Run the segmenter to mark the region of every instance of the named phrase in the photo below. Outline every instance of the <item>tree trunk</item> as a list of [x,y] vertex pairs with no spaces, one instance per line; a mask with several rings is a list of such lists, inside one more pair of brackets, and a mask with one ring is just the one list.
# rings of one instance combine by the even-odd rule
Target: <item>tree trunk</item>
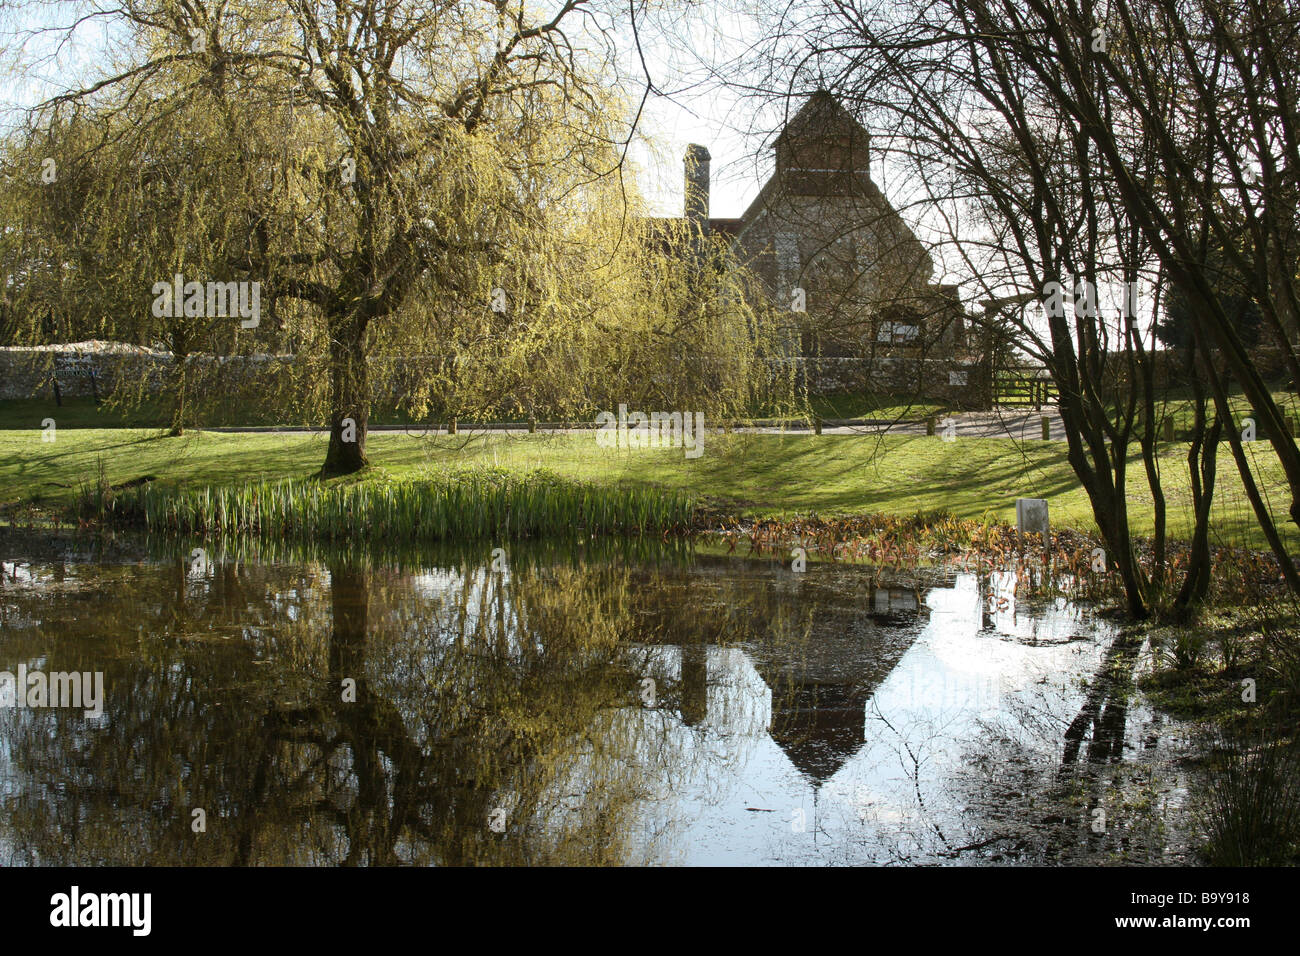
[[[1214,368],[1212,363],[1206,362],[1208,376],[1219,418],[1224,422],[1230,446],[1246,496],[1254,511],[1259,525],[1277,560],[1283,577],[1293,593],[1300,594],[1300,576],[1277,530],[1267,505],[1256,483],[1242,445],[1242,440],[1237,430],[1238,424],[1233,418],[1227,395],[1227,387]],[[1277,436],[1278,430],[1274,422],[1269,422],[1268,427],[1273,429],[1273,436]]]
[[1098,528],[1108,553],[1120,575],[1128,614],[1137,620],[1148,616],[1145,581],[1140,567],[1134,558],[1124,494],[1124,472],[1126,461],[1124,454],[1108,455],[1106,436],[1095,419],[1090,419],[1083,403],[1094,400],[1082,394],[1076,378],[1061,373],[1061,365],[1050,369],[1058,389],[1058,406],[1067,438],[1067,459],[1088,496]]
[[1156,410],[1153,361],[1145,353],[1139,336],[1132,335],[1129,348],[1136,360],[1131,365],[1133,377],[1140,377],[1141,425],[1138,440],[1148,486],[1152,494],[1154,523],[1153,548],[1153,572],[1152,581],[1153,599],[1164,589],[1166,574],[1166,526],[1167,504],[1160,477],[1156,431]]
[[[1215,489],[1218,447],[1223,425],[1222,419],[1216,417],[1214,424],[1207,429],[1206,399],[1202,376],[1197,371],[1197,356],[1201,347],[1193,329],[1192,345],[1188,350],[1187,369],[1194,400],[1195,419],[1191,445],[1187,458],[1195,521],[1185,580],[1172,606],[1178,619],[1187,620],[1195,608],[1208,594],[1212,571],[1209,536],[1210,513]],[[1200,359],[1207,367],[1212,361],[1212,356],[1206,354]]]
[[1107,487],[1105,492],[1097,497],[1103,502],[1110,498],[1110,507],[1100,511],[1094,501],[1094,515],[1102,532],[1103,539],[1111,549],[1124,592],[1128,615],[1135,619],[1145,619],[1149,612],[1146,601],[1146,583],[1140,566],[1136,560],[1128,522],[1126,504],[1122,488],[1117,491]]
[[370,401],[368,372],[364,343],[366,322],[361,317],[350,315],[339,321],[331,321],[330,365],[331,385],[331,401],[330,440],[326,458],[321,470],[321,478],[350,474],[365,468],[369,464],[365,451]]
[[1197,409],[1197,424],[1192,447],[1188,455],[1195,519],[1195,525],[1184,584],[1174,602],[1174,611],[1179,619],[1186,619],[1194,607],[1204,599],[1208,592],[1212,571],[1209,538],[1210,512],[1213,500],[1216,471],[1216,458],[1223,422],[1218,418],[1210,429],[1206,430],[1204,410],[1202,406]]
[[187,409],[187,396],[189,385],[189,375],[188,356],[183,354],[177,354],[174,359],[175,364],[172,381],[174,396],[169,434],[173,437],[183,436],[185,428]]

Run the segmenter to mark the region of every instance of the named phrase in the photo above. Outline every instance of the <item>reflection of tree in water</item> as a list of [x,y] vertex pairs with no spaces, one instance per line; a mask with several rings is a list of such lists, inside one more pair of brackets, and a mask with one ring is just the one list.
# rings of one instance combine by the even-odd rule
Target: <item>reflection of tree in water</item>
[[[0,796],[16,861],[204,863],[594,863],[668,859],[690,811],[730,796],[746,756],[770,733],[816,788],[862,745],[865,701],[913,640],[916,597],[864,589],[860,573],[809,578],[705,558],[690,568],[598,558],[527,560],[513,549],[510,570],[496,573],[476,559],[371,562],[347,553],[271,567],[215,555],[204,572],[183,557],[162,568],[68,568],[82,589],[28,595],[41,628],[1,643],[6,661],[46,656],[45,669],[105,670],[109,698],[104,725],[92,729],[77,715],[28,712],[9,722],[14,783]],[[207,834],[190,832],[190,810],[207,810]],[[640,706],[644,677],[654,679],[656,707]],[[503,811],[503,834],[488,827],[496,810]],[[348,679],[356,681],[355,702],[343,699]]]
[[[725,779],[728,753],[700,743],[708,702],[729,709],[727,675],[708,675],[708,647],[731,643],[769,614],[742,584],[706,598],[683,572],[616,562],[523,563],[502,574],[465,561],[415,575],[336,556],[328,564],[269,568],[215,558],[203,569],[184,556],[161,567],[74,567],[82,586],[68,591],[33,590],[28,596],[42,625],[3,642],[6,660],[43,658],[45,670],[104,670],[108,699],[99,727],[67,712],[21,712],[8,720],[10,784],[0,796],[13,862],[110,863],[477,863],[633,862],[656,853],[651,829],[671,838],[672,819],[647,822],[641,801],[670,796],[689,779]],[[641,679],[652,675],[659,699],[654,709],[640,707]],[[193,808],[207,813],[207,833],[190,830]],[[684,651],[676,667],[659,652],[670,642]],[[489,817],[503,810],[504,833],[489,828]],[[344,700],[344,679],[355,679],[355,701]]]
[[1065,731],[1061,772],[1077,763],[1082,750],[1089,764],[1114,762],[1122,760],[1130,692],[1132,688],[1134,669],[1141,640],[1132,633],[1121,633],[1111,645],[1078,713]]
[[1144,863],[1167,862],[1169,808],[1150,797],[1158,785],[1159,756],[1138,754],[1126,760],[1124,751],[1134,672],[1141,644],[1141,638],[1121,633],[1108,647],[1076,711],[1062,712],[1048,701],[1061,700],[1047,691],[1041,698],[1022,699],[1011,711],[1009,723],[984,723],[977,748],[962,755],[963,772],[949,779],[952,793],[945,803],[960,806],[960,814],[935,814],[927,823],[934,838],[919,853],[971,862],[1080,863],[1104,860]]
[[[637,760],[637,693],[647,654],[621,641],[629,633],[632,604],[624,572],[605,566],[532,568],[500,574],[462,566],[428,602],[405,600],[410,579],[338,562],[325,589],[320,574],[301,573],[292,581],[244,567],[215,568],[205,600],[196,602],[185,567],[113,575],[121,590],[88,589],[100,634],[119,634],[148,614],[143,652],[86,634],[67,642],[52,625],[4,649],[18,660],[48,646],[46,669],[105,670],[109,698],[103,727],[86,727],[79,714],[18,712],[10,724],[10,760],[18,781],[2,796],[17,861],[99,862],[620,862],[628,859],[634,801],[653,792]],[[207,834],[190,833],[190,809],[207,810]],[[504,833],[489,829],[489,813],[505,810]],[[344,701],[343,678],[356,679],[356,702]],[[311,606],[327,589],[332,615]],[[61,612],[42,606],[49,625]]]
[[[338,566],[332,568],[334,616],[329,689],[309,706],[280,709],[270,715],[270,732],[300,758],[283,762],[285,793],[305,796],[304,811],[327,805],[349,840],[348,862],[398,862],[402,849],[442,863],[619,861],[626,855],[627,814],[644,789],[634,766],[620,762],[608,736],[617,726],[610,716],[635,699],[637,663],[618,640],[626,625],[626,592],[608,571],[556,568],[499,574],[465,568],[428,616],[383,642],[368,632],[370,590],[365,571]],[[356,679],[356,703],[342,701],[342,680]],[[576,775],[586,789],[575,794],[555,785]],[[504,833],[493,832],[488,825],[491,813],[501,810]]]
[[629,741],[664,801],[646,819],[663,828],[664,842],[692,820],[676,814],[675,796],[684,795],[709,806],[726,800],[733,791],[738,772],[766,731],[766,687],[755,680],[741,647],[787,628],[783,604],[772,595],[769,575],[761,568],[737,568],[736,563],[702,555],[687,569],[640,564],[631,574],[635,623],[628,637],[645,653],[645,674],[653,679],[657,705],[635,713],[636,732]]
[[[239,702],[273,689],[258,687],[249,661],[267,650],[276,614],[266,602],[247,601],[248,571],[214,575],[201,590],[186,560],[155,567],[77,565],[62,587],[16,596],[31,602],[36,628],[7,629],[3,649],[6,666],[24,660],[47,671],[104,671],[105,716],[96,723],[68,710],[8,711],[4,716],[10,784],[2,797],[7,841],[17,862],[215,861],[223,858],[214,842],[188,840],[191,808],[202,806],[213,819],[242,801],[240,777],[262,744],[247,733],[250,707]],[[306,571],[281,579],[284,592],[311,593],[314,575]],[[206,803],[186,799],[200,780],[211,797]]]

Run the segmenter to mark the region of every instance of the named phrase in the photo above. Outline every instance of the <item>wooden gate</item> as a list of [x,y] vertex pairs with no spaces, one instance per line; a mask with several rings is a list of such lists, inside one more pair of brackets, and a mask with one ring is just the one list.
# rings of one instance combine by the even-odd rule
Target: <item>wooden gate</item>
[[1037,411],[1057,395],[1054,382],[1044,374],[1004,373],[995,375],[993,385],[993,402],[994,406],[1009,405],[1032,405]]

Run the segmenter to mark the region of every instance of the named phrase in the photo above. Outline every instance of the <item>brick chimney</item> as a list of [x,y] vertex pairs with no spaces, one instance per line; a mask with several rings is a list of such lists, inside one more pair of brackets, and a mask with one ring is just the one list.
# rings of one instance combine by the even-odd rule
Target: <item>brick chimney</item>
[[702,232],[708,232],[710,176],[711,157],[709,151],[704,146],[692,144],[687,147],[684,162],[684,217],[690,223],[697,225]]

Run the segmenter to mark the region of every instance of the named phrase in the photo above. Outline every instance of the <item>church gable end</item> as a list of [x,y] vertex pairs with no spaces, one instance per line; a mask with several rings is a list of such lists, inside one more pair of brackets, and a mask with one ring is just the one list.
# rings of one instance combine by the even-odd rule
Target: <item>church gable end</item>
[[691,236],[726,236],[744,263],[761,277],[774,303],[784,308],[796,300],[806,303],[806,312],[799,314],[800,340],[796,348],[806,355],[874,357],[886,353],[951,357],[963,347],[960,303],[952,291],[932,285],[933,262],[927,250],[870,179],[870,135],[830,93],[814,92],[774,140],[775,170],[739,221],[709,218],[710,153],[704,146],[689,145],[684,158],[684,204],[682,221]]

